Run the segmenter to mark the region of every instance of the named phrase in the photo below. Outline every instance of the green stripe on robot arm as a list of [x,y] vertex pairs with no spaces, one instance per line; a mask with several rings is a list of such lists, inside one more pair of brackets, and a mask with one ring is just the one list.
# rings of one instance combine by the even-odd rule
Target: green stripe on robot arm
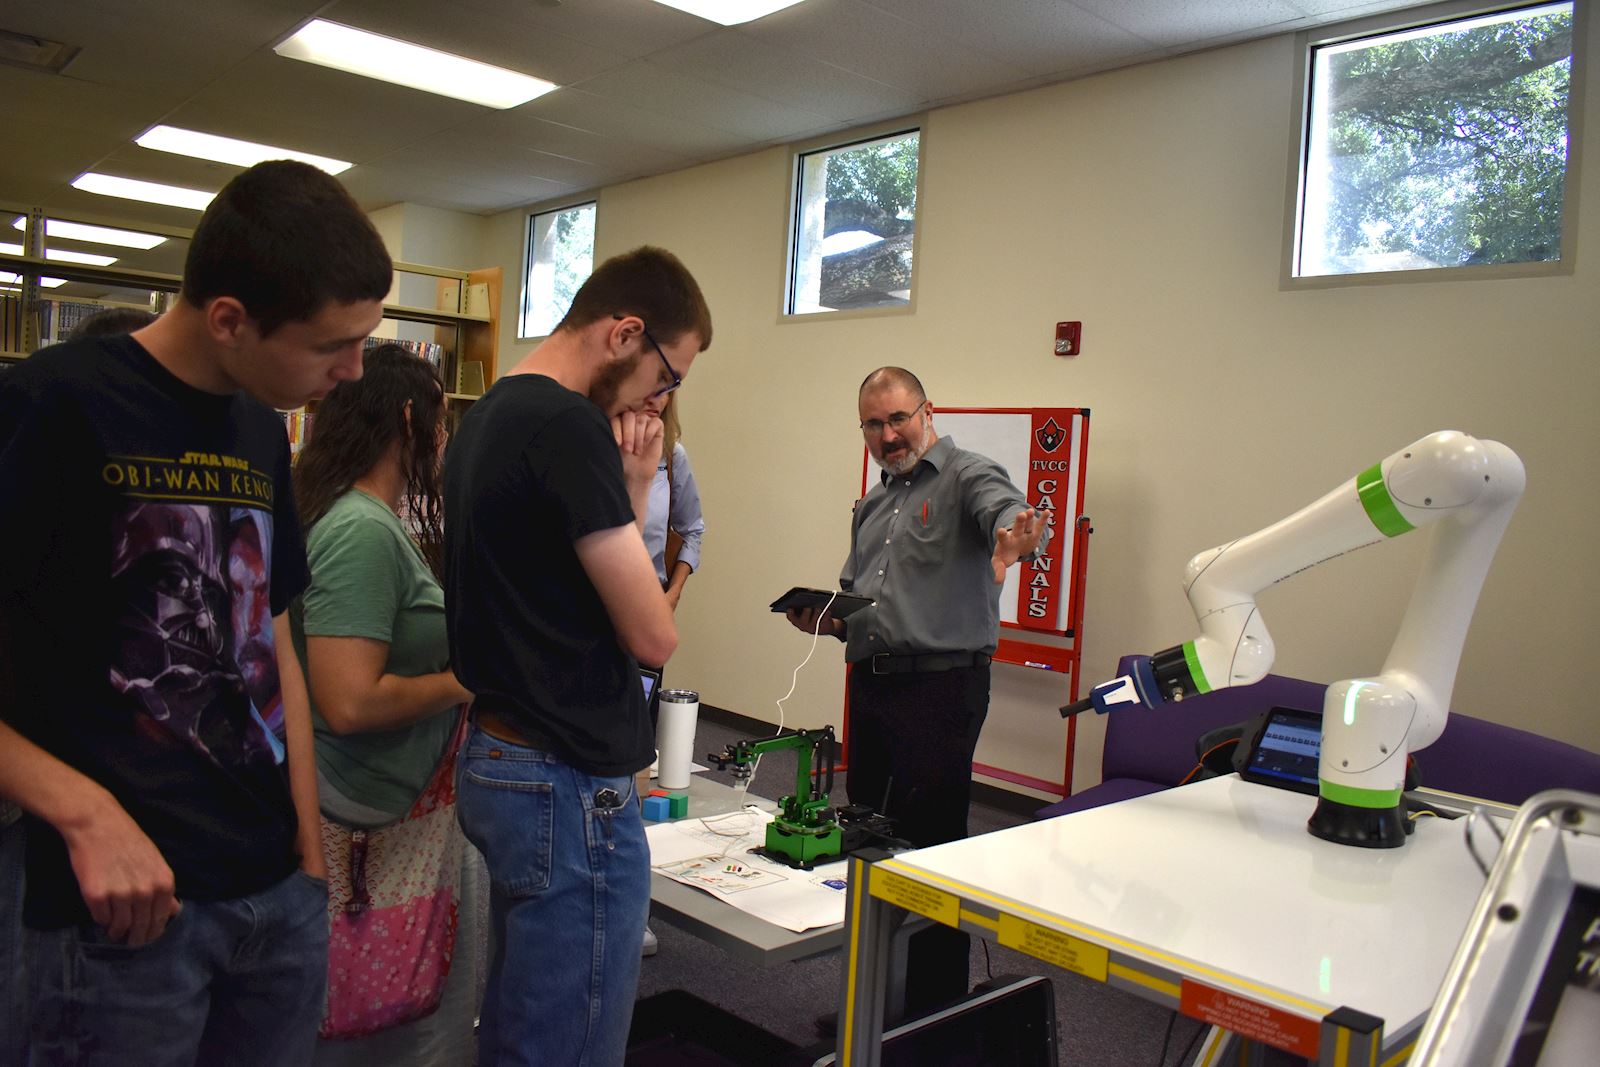
[[1319,793],[1322,798],[1349,806],[1378,809],[1385,809],[1397,807],[1400,801],[1402,789],[1384,790],[1364,789],[1341,785],[1322,778],[1319,782]]
[[1383,480],[1380,461],[1357,476],[1357,491],[1362,504],[1369,518],[1380,533],[1387,537],[1393,538],[1413,530],[1414,526],[1405,519],[1391,497]]
[[1214,687],[1209,684],[1200,663],[1194,642],[1187,642],[1182,646],[1186,663],[1197,693],[1203,694],[1211,691]]

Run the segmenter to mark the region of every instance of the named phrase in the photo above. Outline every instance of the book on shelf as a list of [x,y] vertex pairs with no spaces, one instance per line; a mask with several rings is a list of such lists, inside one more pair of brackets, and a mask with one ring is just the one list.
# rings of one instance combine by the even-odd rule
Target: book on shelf
[[303,408],[280,412],[290,444],[291,460],[297,458],[309,435],[313,419],[313,413]]
[[392,344],[404,348],[428,362],[436,372],[440,370],[446,351],[444,347],[438,343],[414,340],[377,337],[367,337],[363,345],[364,350],[370,350],[386,344]]

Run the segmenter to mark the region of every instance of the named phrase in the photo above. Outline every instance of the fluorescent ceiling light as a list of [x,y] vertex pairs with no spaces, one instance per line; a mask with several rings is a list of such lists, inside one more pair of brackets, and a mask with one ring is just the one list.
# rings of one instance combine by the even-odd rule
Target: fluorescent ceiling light
[[458,56],[316,18],[273,50],[279,55],[338,69],[354,74],[501,109],[512,108],[558,88],[554,83]]
[[[0,285],[21,286],[21,276],[12,273],[0,272]],[[40,278],[40,285],[45,288],[55,288],[65,284],[65,279],[47,278]]]
[[[45,249],[45,259],[99,266],[113,265],[116,261],[116,257],[61,249]],[[0,243],[0,253],[22,256],[24,254],[23,246],[19,244]]]
[[350,162],[280,148],[273,146],[158,124],[134,142],[144,148],[246,167],[268,160],[290,159],[307,163],[335,176],[354,165]]
[[[104,244],[148,250],[165,242],[168,238],[158,235],[71,222],[48,218],[45,222],[46,236],[89,243]],[[25,217],[19,216],[14,220],[13,229],[25,230]]]
[[802,0],[655,0],[657,2],[724,25],[734,25],[756,20],[779,10],[793,6]]
[[215,197],[215,193],[97,173],[89,171],[72,182],[73,187],[91,193],[196,210],[204,210]]

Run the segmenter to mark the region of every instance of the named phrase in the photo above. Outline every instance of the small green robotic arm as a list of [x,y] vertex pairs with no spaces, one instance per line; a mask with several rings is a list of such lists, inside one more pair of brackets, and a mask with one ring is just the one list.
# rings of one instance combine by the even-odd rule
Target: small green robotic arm
[[[840,829],[829,808],[829,797],[834,785],[836,739],[832,725],[818,730],[800,730],[767,738],[734,742],[719,753],[708,753],[708,758],[721,770],[731,769],[736,778],[747,783],[763,753],[793,749],[797,755],[795,793],[779,798],[779,813],[768,827],[766,853],[794,866],[806,868],[840,854]],[[812,771],[812,752],[818,753],[819,771],[814,777]]]
[[[816,730],[802,730],[763,739],[741,741],[730,744],[720,753],[709,753],[708,757],[721,771],[731,768],[735,778],[748,781],[759,758],[764,753],[793,749],[797,754],[795,794],[780,798],[779,807],[784,818],[797,825],[819,825],[827,820],[828,798],[834,783],[836,739],[832,725]],[[819,773],[813,778],[811,771],[813,751],[818,753]]]

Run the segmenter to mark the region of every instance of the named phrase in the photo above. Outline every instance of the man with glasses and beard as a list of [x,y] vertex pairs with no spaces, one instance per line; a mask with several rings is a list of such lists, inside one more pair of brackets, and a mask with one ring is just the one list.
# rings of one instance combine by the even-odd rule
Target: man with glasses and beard
[[[840,588],[874,602],[843,621],[811,609],[791,609],[787,618],[806,634],[829,633],[846,643],[850,670],[847,786],[850,802],[872,806],[897,820],[900,836],[921,848],[966,837],[973,753],[988,710],[991,656],[997,648],[999,596],[1006,568],[1042,549],[1049,536],[1047,515],[1034,511],[1000,465],[935,433],[932,406],[915,374],[898,367],[883,367],[869,374],[859,389],[860,425],[867,449],[883,473],[855,509],[850,552],[840,576]],[[908,945],[906,1011],[919,1014],[967,993],[969,937],[953,928],[936,927],[912,936]]]
[[670,252],[645,246],[601,264],[579,290],[558,328],[476,402],[463,420],[447,456],[445,479],[446,604],[452,662],[463,685],[474,694],[474,728],[460,759],[458,813],[463,829],[487,859],[492,885],[493,956],[480,1023],[479,1063],[621,1065],[636,990],[649,896],[649,856],[633,779],[655,756],[637,663],[665,664],[677,645],[673,616],[641,534],[661,449],[662,423],[644,410],[648,399],[675,390],[713,336],[709,311],[694,278]]

